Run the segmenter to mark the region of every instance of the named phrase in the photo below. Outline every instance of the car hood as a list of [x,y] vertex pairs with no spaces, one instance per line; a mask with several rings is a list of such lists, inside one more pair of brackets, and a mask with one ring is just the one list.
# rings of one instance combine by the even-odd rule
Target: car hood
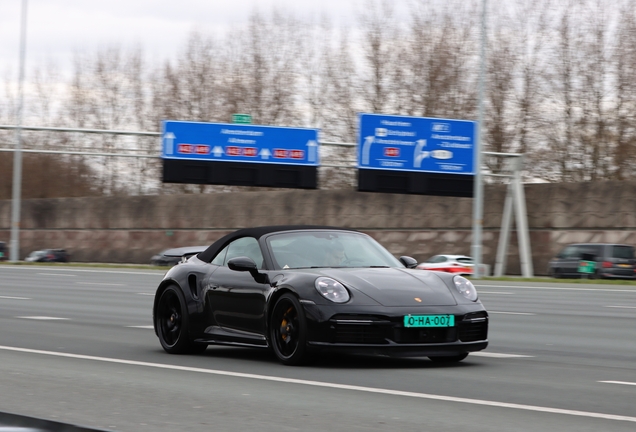
[[412,305],[420,299],[422,305],[431,306],[448,306],[457,304],[456,300],[443,280],[433,272],[395,268],[375,268],[355,269],[351,268],[341,269],[334,268],[321,271],[322,275],[334,278],[349,288],[360,292],[386,307]]

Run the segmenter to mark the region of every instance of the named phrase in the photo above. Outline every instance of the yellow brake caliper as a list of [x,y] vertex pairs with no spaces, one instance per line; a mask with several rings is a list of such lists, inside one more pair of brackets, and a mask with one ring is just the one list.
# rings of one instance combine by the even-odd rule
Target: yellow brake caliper
[[287,318],[286,320],[287,315],[294,309],[291,307],[285,312],[284,317],[281,323],[281,336],[284,341],[286,341],[288,337],[288,334],[290,329],[288,325],[288,324]]

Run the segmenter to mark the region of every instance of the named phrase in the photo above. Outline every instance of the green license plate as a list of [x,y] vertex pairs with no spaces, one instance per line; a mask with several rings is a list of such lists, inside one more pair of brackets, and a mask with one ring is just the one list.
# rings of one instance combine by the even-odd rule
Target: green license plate
[[455,324],[455,319],[454,315],[405,315],[404,318],[404,327],[453,327]]

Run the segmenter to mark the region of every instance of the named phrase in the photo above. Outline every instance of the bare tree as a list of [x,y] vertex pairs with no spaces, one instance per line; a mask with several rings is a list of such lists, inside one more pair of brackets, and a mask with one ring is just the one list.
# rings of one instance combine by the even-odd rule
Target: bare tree
[[613,59],[616,73],[615,88],[616,103],[614,111],[615,123],[611,134],[616,138],[616,145],[614,155],[614,162],[616,169],[612,177],[617,180],[622,180],[636,177],[634,173],[636,169],[636,29],[636,13],[631,4],[626,3],[620,11],[618,29],[614,46]]
[[553,37],[554,43],[551,47],[551,61],[552,67],[546,75],[546,93],[550,95],[544,107],[541,123],[542,129],[547,143],[550,166],[547,171],[550,180],[565,181],[574,181],[583,163],[582,152],[577,138],[576,123],[580,115],[579,108],[576,103],[581,89],[581,83],[577,78],[581,69],[581,51],[583,32],[582,28],[575,19],[580,13],[579,0],[569,0],[567,4],[558,11],[558,22],[554,30]]
[[395,113],[395,96],[394,77],[398,72],[396,55],[399,38],[399,32],[395,21],[394,8],[394,3],[387,0],[369,0],[364,4],[364,8],[359,17],[361,32],[360,44],[364,55],[364,62],[359,66],[362,71],[361,81],[364,85],[361,93],[366,111],[374,113]]

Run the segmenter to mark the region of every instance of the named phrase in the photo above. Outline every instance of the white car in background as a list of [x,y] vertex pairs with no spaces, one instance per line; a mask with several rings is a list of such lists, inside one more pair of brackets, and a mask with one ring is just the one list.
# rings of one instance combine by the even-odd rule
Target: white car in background
[[472,257],[464,255],[436,255],[417,265],[416,269],[439,271],[461,275],[473,275],[473,270],[474,262]]

